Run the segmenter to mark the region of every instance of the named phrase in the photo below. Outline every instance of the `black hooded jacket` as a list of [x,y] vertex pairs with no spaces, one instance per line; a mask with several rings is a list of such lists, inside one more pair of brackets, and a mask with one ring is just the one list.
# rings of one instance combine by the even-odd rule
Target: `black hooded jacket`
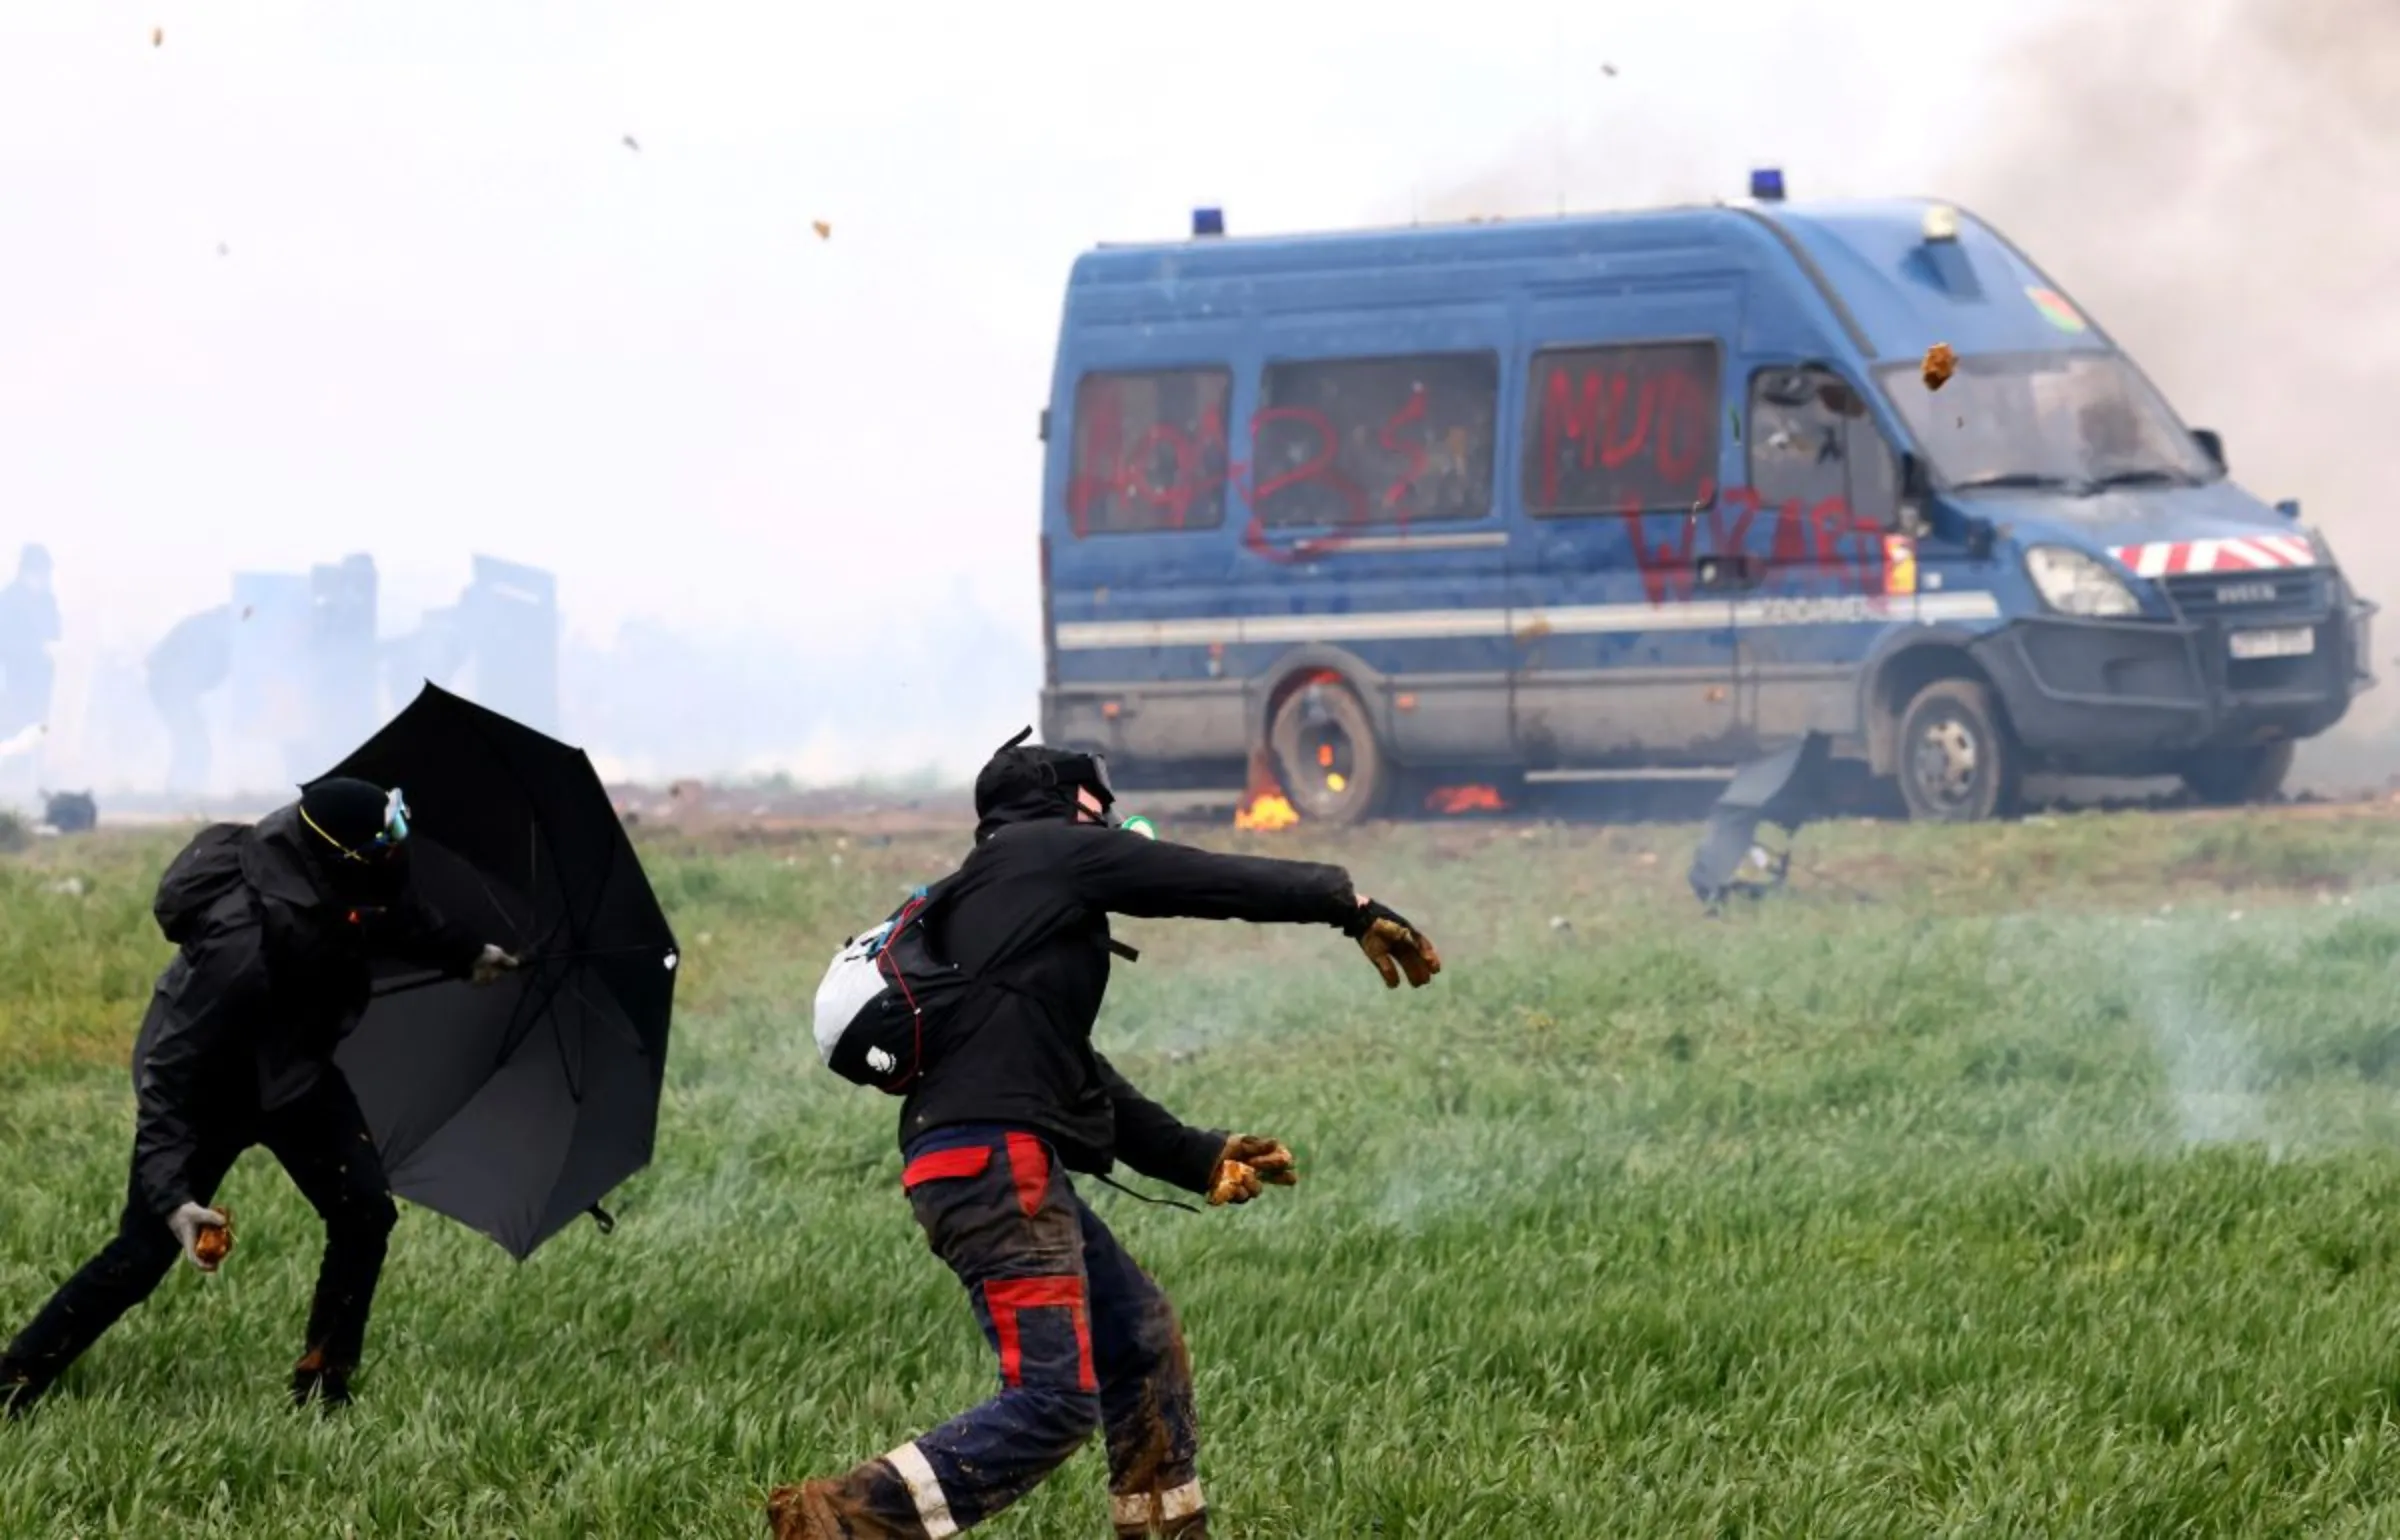
[[306,1095],[331,1068],[334,1050],[365,1012],[375,958],[386,958],[464,977],[480,956],[482,941],[452,928],[404,883],[381,904],[362,904],[340,895],[313,851],[295,807],[286,807],[253,826],[217,825],[201,832],[169,866],[153,904],[163,934],[181,949],[161,976],[134,1048],[132,1067],[137,1100],[136,1174],[146,1200],[163,1217],[191,1199],[184,1170],[202,1139],[240,1138],[259,1116]]
[[1070,1169],[1105,1175],[1119,1158],[1136,1172],[1193,1192],[1206,1191],[1226,1134],[1193,1129],[1135,1090],[1094,1048],[1090,1039],[1110,974],[1108,914],[1340,925],[1357,909],[1350,876],[1338,866],[1214,853],[1073,820],[1057,795],[1032,793],[989,810],[978,829],[976,844],[928,918],[930,941],[979,981],[940,1037],[925,1044],[925,1069],[901,1108],[901,1144],[944,1124],[1003,1123],[1046,1136]]

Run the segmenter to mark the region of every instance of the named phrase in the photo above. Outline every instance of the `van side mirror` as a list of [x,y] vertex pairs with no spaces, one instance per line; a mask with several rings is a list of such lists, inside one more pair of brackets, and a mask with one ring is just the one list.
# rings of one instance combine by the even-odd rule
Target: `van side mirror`
[[2298,522],[2301,517],[2301,505],[2298,499],[2283,499],[2274,505],[2276,512],[2287,521]]
[[2228,469],[2224,444],[2221,434],[2211,429],[2195,429],[2192,433],[2193,439],[2221,472]]

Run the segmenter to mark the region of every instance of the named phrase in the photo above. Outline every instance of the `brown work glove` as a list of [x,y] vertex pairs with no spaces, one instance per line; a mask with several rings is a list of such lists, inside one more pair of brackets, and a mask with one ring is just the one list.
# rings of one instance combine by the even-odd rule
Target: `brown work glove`
[[1442,970],[1438,954],[1431,940],[1395,911],[1380,902],[1362,897],[1352,920],[1343,927],[1381,973],[1388,988],[1397,988],[1404,972],[1411,987],[1422,987]]
[[1265,1183],[1290,1187],[1299,1181],[1292,1153],[1279,1141],[1265,1136],[1237,1135],[1228,1139],[1213,1174],[1208,1200],[1212,1206],[1245,1203],[1262,1194]]

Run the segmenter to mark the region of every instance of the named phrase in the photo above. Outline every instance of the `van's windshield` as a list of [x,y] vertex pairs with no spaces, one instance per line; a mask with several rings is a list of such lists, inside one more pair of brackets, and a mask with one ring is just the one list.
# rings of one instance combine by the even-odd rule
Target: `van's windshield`
[[1950,490],[2023,487],[2085,493],[2138,485],[2196,485],[2221,474],[2163,401],[2121,357],[2106,352],[1966,356],[1940,391],[1929,390],[1913,363],[1880,370],[1882,386],[1908,425],[1938,484]]

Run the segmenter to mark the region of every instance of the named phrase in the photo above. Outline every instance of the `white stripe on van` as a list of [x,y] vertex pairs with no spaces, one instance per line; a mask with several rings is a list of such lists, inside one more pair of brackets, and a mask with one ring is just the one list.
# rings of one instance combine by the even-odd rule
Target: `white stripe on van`
[[1499,548],[1507,546],[1508,538],[1504,531],[1491,531],[1393,536],[1367,536],[1351,537],[1316,554],[1327,557],[1351,554],[1384,554],[1408,552]]
[[1764,629],[1806,625],[1920,623],[1998,619],[2001,609],[1989,592],[1971,591],[1891,598],[1870,595],[1580,606],[1521,612],[1512,628],[1510,611],[1495,609],[1416,610],[1059,623],[1054,644],[1062,651],[1285,643],[1498,639],[1518,635],[1612,635],[1701,630],[1730,626]]

